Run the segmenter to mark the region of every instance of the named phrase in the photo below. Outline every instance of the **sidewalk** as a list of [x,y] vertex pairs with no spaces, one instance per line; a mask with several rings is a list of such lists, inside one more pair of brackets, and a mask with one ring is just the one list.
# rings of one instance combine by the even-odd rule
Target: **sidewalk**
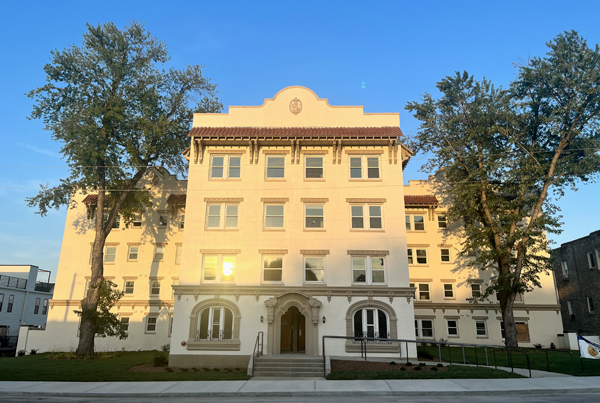
[[482,396],[500,393],[504,395],[545,395],[563,393],[600,393],[600,377],[578,377],[561,376],[548,378],[500,379],[453,379],[431,380],[363,380],[341,381],[311,380],[276,380],[223,381],[135,382],[15,382],[8,381],[0,382],[0,393],[4,396],[21,396],[25,395],[46,396],[130,397],[147,395],[169,397],[285,397],[308,396],[450,396]]

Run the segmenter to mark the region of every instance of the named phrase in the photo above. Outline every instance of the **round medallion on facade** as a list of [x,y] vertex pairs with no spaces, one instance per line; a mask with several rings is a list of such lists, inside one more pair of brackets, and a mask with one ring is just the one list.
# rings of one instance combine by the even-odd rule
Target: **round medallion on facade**
[[289,104],[290,112],[296,115],[300,113],[302,110],[302,102],[298,98],[294,98],[294,99],[290,101],[290,106]]

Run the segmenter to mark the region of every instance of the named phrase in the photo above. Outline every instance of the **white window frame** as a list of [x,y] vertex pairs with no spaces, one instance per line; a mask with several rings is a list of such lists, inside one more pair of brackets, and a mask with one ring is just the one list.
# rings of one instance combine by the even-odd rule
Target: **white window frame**
[[[109,245],[111,246],[105,246],[104,257],[104,263],[107,264],[115,264],[116,260],[117,246],[113,245]],[[109,250],[114,250],[114,253],[109,253],[108,254]],[[110,256],[112,256],[112,260],[106,259]]]
[[175,262],[174,264],[176,265],[180,265],[181,263],[182,249],[182,245],[176,245]]
[[[446,319],[447,337],[452,338],[458,338],[460,337],[459,328],[459,323],[458,319]],[[450,328],[451,329],[455,329],[456,333],[457,334],[451,334]],[[454,322],[455,326],[451,326],[449,322]]]
[[[233,311],[227,307],[223,306],[211,306],[202,310],[198,313],[197,326],[196,330],[197,334],[197,340],[208,341],[214,341],[233,340],[234,336],[235,326],[235,315]],[[208,326],[207,331],[208,339],[202,339],[199,337],[201,330],[202,322],[201,317],[204,311],[209,310],[209,313],[207,325]],[[231,313],[232,317],[231,328],[231,338],[224,338],[222,333],[226,331],[225,327],[225,310],[227,310]],[[214,313],[215,309],[219,309],[219,315],[218,324],[219,328],[218,333],[218,337],[212,337],[212,330],[215,325],[214,321],[215,317]]]
[[7,306],[7,313],[11,313],[13,311],[14,301],[14,295],[9,295]]
[[[480,298],[483,293],[483,289],[482,284],[478,283],[470,283],[471,294],[471,298]],[[475,293],[477,293],[480,295],[475,295]],[[478,288],[478,290],[473,289],[475,288]]]
[[[303,170],[304,180],[309,181],[321,181],[325,180],[325,155],[304,155],[304,168]],[[308,169],[321,169],[321,177],[308,177],[307,174]],[[308,167],[308,159],[321,159],[321,167]]]
[[[268,180],[285,180],[285,172],[286,158],[285,154],[268,154],[270,155],[266,155],[265,162],[265,179]],[[280,176],[269,176],[269,168],[276,169],[283,169],[283,176],[279,177]],[[275,165],[271,167],[269,166],[269,162],[271,159],[275,159],[276,158],[282,158],[283,160],[283,166]]]
[[[349,174],[349,180],[353,181],[377,181],[381,180],[381,160],[380,156],[376,155],[351,155],[348,160]],[[369,178],[369,167],[368,165],[369,159],[377,159],[377,177]],[[357,168],[352,166],[352,160],[360,160],[360,170],[361,174],[360,177],[352,177],[352,170]],[[372,166],[371,169],[375,169]]]
[[[303,277],[304,283],[311,284],[322,284],[326,282],[327,264],[325,255],[303,255]],[[312,270],[318,270],[323,272],[323,280],[307,280],[307,270],[310,269],[306,267],[307,259],[314,259],[314,258],[322,260],[323,264],[323,268],[316,268]]]
[[[476,338],[488,338],[488,334],[487,321],[485,320],[475,320],[475,324]],[[483,326],[484,334],[479,334],[479,331],[478,324],[481,324],[482,322]]]
[[156,262],[162,262],[164,261],[165,253],[165,245],[163,244],[157,243],[155,245],[153,257],[153,261]]
[[[356,231],[385,231],[384,222],[383,203],[370,203],[366,204],[354,203],[350,203],[350,224],[351,230]],[[354,225],[353,218],[360,218],[362,219],[363,227],[355,227]],[[371,227],[371,220],[379,218],[381,223],[381,227]],[[371,215],[371,207],[379,207],[380,211],[380,215]],[[362,207],[362,215],[355,215],[353,207]]]
[[588,296],[587,298],[586,296],[586,302],[589,314],[594,314],[595,312],[594,307],[593,298]]
[[[237,154],[234,153],[230,154],[215,154],[211,155],[210,161],[209,174],[209,179],[214,180],[237,180],[241,179],[241,168],[242,154]],[[223,158],[223,164],[221,167],[223,170],[223,174],[221,177],[213,176],[213,168],[215,167],[214,162],[215,158]],[[239,159],[239,165],[237,166],[231,164],[231,158],[235,158]],[[232,169],[239,168],[239,176],[232,175]]]
[[[440,257],[441,261],[443,264],[452,263],[452,259],[451,252],[450,248],[440,248]],[[445,254],[444,256],[444,251],[447,251],[447,259],[449,260],[444,260]]]
[[[202,259],[201,282],[204,283],[222,283],[231,284],[235,283],[235,274],[237,255],[235,254],[203,254]],[[210,280],[205,279],[205,269],[207,257],[211,258],[216,256],[215,280]],[[223,270],[223,263],[227,260],[233,263],[233,272],[229,279],[224,277]]]
[[438,215],[437,218],[438,229],[446,229],[447,227],[447,216],[445,215]]
[[[135,291],[135,280],[124,280],[124,284],[123,291],[125,296],[129,295],[133,295]],[[128,287],[128,283],[131,283],[130,287],[129,285]],[[128,290],[131,290],[129,293]]]
[[48,299],[44,299],[43,307],[42,312],[43,315],[46,315],[48,311],[49,304],[49,300]]
[[[263,228],[266,229],[272,229],[281,230],[285,228],[285,203],[264,203],[263,224]],[[282,225],[280,226],[267,226],[267,217],[281,217],[282,219]],[[280,215],[270,214],[272,215],[267,215],[267,213],[268,207],[272,207],[270,206],[281,206],[282,208],[282,214]]]
[[130,317],[128,316],[123,316],[119,318],[120,320],[120,326],[123,331],[127,332],[129,331]]
[[39,312],[41,304],[41,298],[36,298],[35,303],[34,310],[34,314],[39,314]]
[[[129,261],[133,262],[138,261],[139,255],[139,245],[129,245],[128,250],[127,261]],[[135,255],[135,258],[132,258],[132,255]],[[135,253],[134,251],[135,248]]]
[[572,302],[570,301],[566,301],[567,303],[567,308],[569,316],[573,315],[573,313]]
[[[160,295],[161,285],[161,281],[159,280],[151,280],[150,283],[150,295],[153,296],[158,296]],[[158,284],[158,286],[155,286],[155,284]]]
[[561,265],[563,276],[563,277],[568,278],[568,265],[566,261],[561,261]]
[[[430,283],[422,282],[424,283],[410,283],[410,287],[416,287],[417,289],[415,293],[415,298],[416,300],[425,301],[431,301],[431,295],[432,291],[431,290]],[[421,298],[422,294],[420,293],[426,293],[428,297],[429,298]]]
[[[387,260],[385,256],[379,255],[351,255],[351,267],[352,283],[356,285],[383,285],[387,284]],[[383,259],[383,270],[373,270],[373,259]],[[373,272],[383,272],[383,282],[373,282]],[[364,259],[364,269],[355,269],[354,263],[356,259]],[[365,281],[356,281],[354,272],[364,271]]]
[[[352,315],[352,330],[354,337],[365,337],[376,338],[389,339],[391,334],[389,314],[385,310],[377,308],[363,307],[356,310]],[[379,334],[379,312],[381,312],[385,315],[387,333],[384,335]],[[361,335],[356,334],[355,321],[355,317],[358,312],[360,312],[361,318]],[[373,323],[368,323],[368,311],[373,311]],[[369,335],[369,326],[373,329],[372,335]],[[382,341],[373,341],[377,343]]]
[[158,316],[146,316],[145,325],[145,333],[156,333],[157,331],[158,320]]
[[[434,320],[432,319],[415,319],[415,335],[417,339],[429,339],[427,340],[435,339],[435,331]],[[423,321],[430,322],[431,324],[431,331],[432,335],[430,336],[424,336],[423,333]],[[429,329],[428,327],[425,329]]]
[[[322,203],[308,203],[304,204],[304,228],[305,230],[314,231],[321,231],[325,229],[324,225],[325,205]],[[321,218],[321,226],[319,227],[315,227],[307,226],[308,221],[309,217],[312,217]],[[320,216],[316,215],[309,216],[307,211],[309,207],[321,207],[322,211],[322,213]]]
[[[261,282],[265,284],[282,284],[283,282],[284,259],[285,255],[281,254],[263,254],[261,257]],[[276,259],[281,257],[282,267],[280,268],[273,268],[269,267],[269,268],[265,267],[265,259]],[[265,280],[265,273],[270,271],[280,271],[280,275],[281,279],[279,280]]]
[[[445,282],[443,285],[444,299],[449,300],[454,300],[455,298],[455,294],[454,285],[453,283]],[[451,296],[447,296],[446,293],[448,290],[451,294]]]
[[[207,203],[206,210],[205,229],[213,230],[238,229],[239,223],[239,203]],[[218,217],[215,215],[210,215],[211,206],[219,206],[219,226],[210,226],[209,217]],[[235,217],[235,226],[231,225],[228,225],[228,218],[232,218]],[[234,205],[236,209],[236,214],[230,214],[229,207],[233,207]]]
[[[426,232],[427,227],[426,226],[425,221],[426,223],[425,216],[426,215],[416,214],[406,214],[405,217],[405,221],[406,231],[417,232]],[[418,222],[418,224],[422,224],[423,228],[424,229],[416,229],[417,223],[416,221],[415,223],[415,217],[421,217],[422,221],[423,222]]]
[[[409,247],[407,249],[408,265],[424,266],[428,266],[428,257],[427,248]],[[425,262],[419,262],[419,259],[425,259]],[[419,252],[421,253],[419,257]]]
[[587,255],[588,264],[588,268],[592,269],[596,269],[598,264],[596,258],[595,260],[595,256],[594,252],[588,252]]
[[132,217],[131,227],[134,228],[141,228],[142,226],[142,214],[134,214],[133,219]]
[[157,218],[158,219],[157,224],[157,228],[161,229],[165,229],[168,228],[169,224],[169,214],[167,213],[158,213]]

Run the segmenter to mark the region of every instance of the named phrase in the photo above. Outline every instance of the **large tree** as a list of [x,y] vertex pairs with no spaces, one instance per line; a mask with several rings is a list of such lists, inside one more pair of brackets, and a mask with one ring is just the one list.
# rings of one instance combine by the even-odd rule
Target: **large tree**
[[188,145],[187,136],[194,112],[219,112],[223,107],[215,95],[215,85],[201,74],[202,65],[187,66],[182,70],[162,67],[169,59],[166,45],[155,38],[139,23],[133,22],[121,30],[111,23],[94,26],[88,25],[81,46],[73,45],[62,51],[52,51],[50,61],[44,68],[47,83],[27,94],[35,101],[31,117],[42,119],[54,140],[62,143],[61,151],[70,168],[70,174],[54,187],[43,186],[38,195],[27,199],[29,205],[37,208],[40,214],[45,215],[49,208],[73,207],[77,192],[97,194],[97,212],[95,216],[95,237],[93,243],[90,286],[81,304],[81,320],[77,355],[88,356],[94,353],[94,335],[99,328],[98,311],[99,294],[103,277],[103,258],[105,242],[119,214],[127,221],[151,201],[149,192],[135,187],[152,166],[168,166],[172,172],[185,175],[186,165],[181,153]]
[[564,192],[580,183],[596,178],[600,170],[600,136],[598,132],[600,109],[600,55],[598,45],[591,49],[575,31],[559,35],[548,43],[547,54],[519,65],[517,77],[507,89],[496,88],[487,80],[477,81],[465,72],[444,78],[436,85],[442,95],[437,99],[427,93],[420,102],[409,103],[406,107],[422,123],[412,145],[430,157],[421,169],[438,174],[437,188],[449,203],[448,217],[464,238],[462,253],[478,255],[474,264],[483,269],[495,270],[491,283],[481,298],[486,299],[496,293],[498,297],[505,329],[505,344],[515,348],[518,344],[513,312],[515,297],[540,285],[539,276],[551,268],[545,233],[560,233],[560,219],[557,201]]

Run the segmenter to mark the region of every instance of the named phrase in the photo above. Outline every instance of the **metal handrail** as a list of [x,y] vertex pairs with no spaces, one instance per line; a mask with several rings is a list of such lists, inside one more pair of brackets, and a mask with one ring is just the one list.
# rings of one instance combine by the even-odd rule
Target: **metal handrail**
[[254,374],[255,364],[255,359],[259,357],[264,353],[263,349],[264,335],[263,331],[259,331],[256,339],[252,357],[253,362],[252,365],[252,371],[251,375],[253,378]]
[[[485,352],[485,365],[489,366],[488,348],[493,349],[494,357],[494,365],[497,369],[495,352],[498,350],[503,350],[507,352],[509,363],[511,367],[511,371],[514,372],[512,353],[522,351],[526,354],[527,366],[530,379],[532,376],[529,355],[529,350],[542,351],[546,351],[547,368],[549,371],[549,361],[547,351],[562,351],[554,349],[546,349],[526,347],[511,347],[470,343],[461,343],[446,341],[439,341],[400,339],[348,336],[330,336],[324,335],[322,341],[322,346],[323,360],[324,364],[323,369],[324,377],[326,377],[326,352],[325,343],[326,339],[343,339],[347,340],[360,341],[361,345],[361,356],[367,361],[367,350],[368,342],[384,342],[388,343],[399,342],[400,359],[402,356],[402,347],[400,343],[406,343],[406,359],[408,363],[408,346],[410,342],[415,344],[424,343],[437,345],[439,362],[442,361],[441,347],[446,347],[455,346],[462,347],[463,364],[466,364],[465,347],[474,347],[477,355],[477,348],[484,348]],[[575,375],[572,350],[571,352],[572,371]],[[476,355],[475,354],[476,366],[480,366]]]

